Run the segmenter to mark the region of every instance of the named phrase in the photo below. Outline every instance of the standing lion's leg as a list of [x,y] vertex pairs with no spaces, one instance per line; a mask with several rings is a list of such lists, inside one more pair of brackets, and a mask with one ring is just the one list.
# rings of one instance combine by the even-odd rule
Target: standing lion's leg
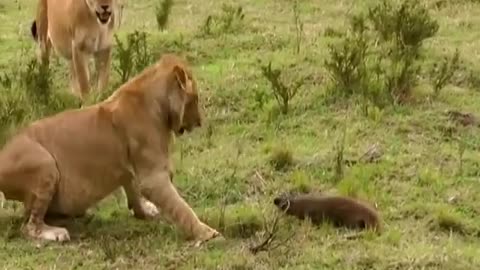
[[35,22],[34,22],[36,30],[36,37],[38,44],[37,52],[37,56],[40,61],[42,65],[48,66],[49,62],[50,50],[50,42],[48,36],[48,28],[47,5],[47,0],[39,0],[37,6],[37,12]]
[[140,184],[142,193],[147,199],[151,201],[165,214],[166,218],[180,228],[186,233],[198,241],[206,241],[221,235],[215,230],[204,223],[199,219],[193,210],[178,193],[170,180],[168,171],[163,172],[155,173],[146,178],[142,179]]
[[109,49],[106,49],[96,53],[95,58],[96,68],[98,75],[97,90],[100,91],[104,91],[108,84],[111,62],[111,48],[107,48]]
[[72,58],[73,66],[76,82],[77,90],[81,97],[81,98],[85,98],[89,91],[89,72],[88,68],[87,55],[76,47],[74,42],[72,42]]

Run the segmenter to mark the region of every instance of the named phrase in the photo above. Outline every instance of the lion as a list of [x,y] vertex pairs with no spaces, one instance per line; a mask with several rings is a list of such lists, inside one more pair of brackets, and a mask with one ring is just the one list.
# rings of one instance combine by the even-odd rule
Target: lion
[[73,93],[83,99],[90,92],[89,80],[88,60],[93,56],[98,74],[97,89],[102,91],[108,85],[111,62],[111,53],[116,22],[118,0],[39,0],[37,7],[37,15],[31,26],[31,33],[34,39],[38,43],[37,56],[42,64],[48,66],[52,47],[58,55],[69,61],[70,71],[70,83]]
[[70,218],[83,216],[89,208],[119,188],[125,191],[129,209],[133,210],[134,216],[141,219],[152,219],[160,210],[167,220],[172,222],[198,244],[222,235],[199,219],[193,210],[179,194],[172,183],[171,144],[173,139],[202,126],[203,119],[196,82],[186,60],[173,54],[165,54],[158,61],[121,86],[106,100],[83,108],[67,110],[30,123],[10,138],[0,151],[0,191],[5,194],[6,199],[23,202],[26,217],[21,229],[26,238],[55,241],[67,241],[71,238],[66,228],[46,224],[48,220],[59,216]]

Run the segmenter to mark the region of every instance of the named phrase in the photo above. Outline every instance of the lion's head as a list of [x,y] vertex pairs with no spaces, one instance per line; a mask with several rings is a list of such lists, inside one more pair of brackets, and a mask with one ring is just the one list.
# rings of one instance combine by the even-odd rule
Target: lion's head
[[105,24],[109,22],[112,16],[113,11],[115,2],[115,0],[85,0],[91,12],[96,15],[97,19],[101,24]]
[[167,89],[168,105],[166,103],[168,118],[168,123],[170,127],[175,133],[177,135],[182,135],[185,131],[190,133],[193,129],[202,125],[201,106],[200,108],[199,99],[196,81],[187,65],[179,58],[173,55],[165,55],[162,61],[164,65],[169,67],[170,71],[167,81],[168,85]]

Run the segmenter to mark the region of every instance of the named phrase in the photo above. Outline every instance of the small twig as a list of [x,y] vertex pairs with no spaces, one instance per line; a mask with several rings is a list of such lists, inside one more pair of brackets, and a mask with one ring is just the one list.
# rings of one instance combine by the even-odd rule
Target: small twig
[[[272,244],[277,237],[277,235],[279,228],[278,226],[280,218],[280,214],[278,213],[277,213],[274,218],[272,226],[270,228],[266,228],[267,235],[263,241],[259,244],[248,249],[254,254],[256,254],[261,251],[273,250],[285,244],[286,243],[293,237],[294,233],[293,233],[285,239],[279,243],[275,244],[277,245],[272,246]],[[287,202],[288,204],[285,210],[286,211],[289,207],[290,206],[288,200]],[[268,227],[265,217],[264,218],[265,226]]]
[[[228,185],[223,186],[225,187],[223,193],[223,197],[221,201],[220,211],[219,220],[219,225],[218,223],[219,228],[224,229],[225,223],[225,216],[226,202],[226,198],[228,193],[228,189],[231,187]],[[237,153],[236,155],[232,173],[228,179],[233,179],[235,176],[237,172],[239,162],[238,161],[241,155],[242,151],[241,146],[237,147]]]

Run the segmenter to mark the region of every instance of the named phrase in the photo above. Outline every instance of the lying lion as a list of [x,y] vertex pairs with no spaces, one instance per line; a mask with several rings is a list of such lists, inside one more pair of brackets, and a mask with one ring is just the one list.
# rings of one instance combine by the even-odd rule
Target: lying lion
[[95,59],[98,75],[97,90],[103,90],[108,84],[111,61],[111,52],[113,44],[114,27],[119,25],[118,20],[118,0],[38,0],[36,19],[32,22],[31,31],[32,35],[39,45],[37,52],[38,56],[42,63],[48,65],[52,47],[58,55],[69,61],[70,66],[71,86],[73,93],[83,98],[89,91],[89,78],[88,61],[91,56]]
[[174,134],[178,136],[202,125],[196,82],[186,63],[176,56],[168,54],[116,90],[106,101],[84,108],[65,111],[32,123],[10,139],[0,152],[0,189],[6,198],[23,202],[27,221],[22,227],[23,234],[32,238],[57,241],[69,240],[70,236],[66,229],[45,224],[49,217],[75,217],[84,215],[86,210],[121,186],[125,191],[129,207],[137,218],[145,219],[156,215],[158,206],[166,217],[199,243],[220,236],[219,232],[200,221],[190,206],[180,197],[171,181],[171,175],[169,146]]

